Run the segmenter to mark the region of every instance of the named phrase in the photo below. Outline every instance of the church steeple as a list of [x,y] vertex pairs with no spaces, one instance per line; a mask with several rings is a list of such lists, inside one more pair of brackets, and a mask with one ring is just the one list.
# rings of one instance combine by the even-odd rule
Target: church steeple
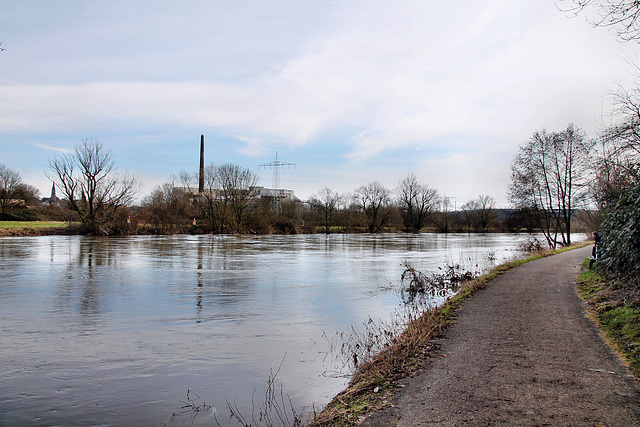
[[57,203],[58,201],[56,194],[55,184],[52,185],[51,195],[49,203],[51,205]]

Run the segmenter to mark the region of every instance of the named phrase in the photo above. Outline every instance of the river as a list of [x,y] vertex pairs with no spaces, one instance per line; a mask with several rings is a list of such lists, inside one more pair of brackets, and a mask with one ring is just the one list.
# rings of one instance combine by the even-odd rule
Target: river
[[532,238],[528,235],[502,234],[472,235],[463,234],[379,235],[355,235],[239,236],[144,236],[113,238],[77,236],[50,236],[27,238],[0,238],[0,326],[2,330],[0,352],[0,425],[176,425],[188,422],[204,425],[229,425],[228,403],[236,406],[250,422],[253,408],[260,406],[268,380],[274,376],[278,392],[290,398],[297,411],[325,405],[349,380],[339,348],[339,333],[363,326],[370,319],[385,321],[402,306],[398,290],[405,261],[424,272],[436,271],[441,265],[458,264],[469,270],[482,270],[522,254],[517,247]]

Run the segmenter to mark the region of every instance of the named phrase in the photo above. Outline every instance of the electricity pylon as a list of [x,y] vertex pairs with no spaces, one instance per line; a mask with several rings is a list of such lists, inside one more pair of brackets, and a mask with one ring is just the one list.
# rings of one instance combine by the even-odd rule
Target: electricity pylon
[[282,162],[278,160],[278,154],[276,151],[275,157],[275,161],[268,163],[260,165],[258,166],[265,169],[270,167],[273,171],[273,178],[271,194],[273,198],[275,212],[279,214],[280,202],[280,198],[282,197],[280,193],[280,169],[285,167],[290,168],[293,166],[295,169],[295,163]]

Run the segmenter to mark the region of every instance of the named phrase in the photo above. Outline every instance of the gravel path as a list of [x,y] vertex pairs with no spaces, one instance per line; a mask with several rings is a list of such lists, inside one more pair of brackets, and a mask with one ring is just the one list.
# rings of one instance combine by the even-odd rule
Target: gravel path
[[393,400],[393,405],[369,416],[362,426],[462,426],[466,425],[553,426],[640,426],[640,386],[607,347],[593,322],[585,316],[585,306],[574,290],[581,263],[590,253],[590,246],[530,262],[507,272],[490,284],[488,288],[475,294],[457,311],[455,323],[438,342],[440,348],[429,360],[422,371],[400,384]]

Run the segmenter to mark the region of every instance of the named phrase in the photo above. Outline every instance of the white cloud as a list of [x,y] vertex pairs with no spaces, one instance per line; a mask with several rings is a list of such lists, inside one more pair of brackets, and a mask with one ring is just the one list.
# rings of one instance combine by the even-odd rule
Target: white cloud
[[[99,7],[91,9],[90,22],[83,23],[65,10],[48,33],[27,35],[20,48],[0,57],[7,69],[10,82],[0,86],[0,125],[101,139],[104,129],[151,133],[158,127],[169,133],[185,133],[185,129],[205,129],[234,140],[229,146],[243,157],[266,156],[278,150],[328,149],[350,169],[387,156],[411,157],[414,166],[426,162],[430,169],[447,175],[455,168],[493,178],[479,181],[488,187],[492,179],[508,180],[508,174],[490,174],[507,166],[518,145],[538,128],[563,129],[570,121],[587,128],[600,117],[603,95],[617,77],[628,69],[618,43],[606,30],[592,28],[580,18],[569,19],[555,9],[553,2],[496,0],[481,2],[454,0],[445,3],[375,0],[355,0],[303,6],[294,1],[272,7],[252,2],[225,2],[214,7],[201,2],[198,17],[180,4],[169,2],[135,20],[128,6],[101,18]],[[38,142],[50,148],[67,149],[75,143],[68,139]],[[64,56],[43,52],[42,39],[58,45]],[[454,181],[464,189],[465,178],[437,177],[442,188]],[[479,171],[479,166],[505,160],[506,165]],[[68,47],[75,41],[82,49],[79,57]],[[387,175],[395,181],[399,172],[390,171]],[[217,25],[208,26],[210,15]],[[185,30],[193,24],[193,34]]]
[[429,185],[439,189],[441,193],[446,192],[448,197],[453,197],[458,206],[481,195],[489,195],[495,198],[500,206],[504,207],[508,205],[506,197],[507,185],[510,179],[510,164],[513,158],[511,147],[505,146],[500,146],[466,152],[456,152],[444,158],[428,159],[422,163],[421,176]]
[[[599,97],[605,71],[593,65],[593,52],[585,50],[573,29],[563,29],[571,22],[560,15],[550,23],[521,28],[518,10],[508,1],[501,0],[480,4],[464,2],[464,8],[455,8],[451,5],[425,8],[407,1],[398,4],[380,1],[365,9],[359,2],[337,7],[345,16],[333,28],[330,36],[310,52],[293,56],[274,71],[266,70],[249,81],[233,83],[217,82],[171,82],[119,81],[58,85],[10,85],[2,87],[3,97],[59,114],[57,118],[44,114],[40,116],[47,128],[57,121],[60,128],[67,126],[73,117],[110,123],[160,122],[188,126],[213,126],[254,141],[264,136],[280,140],[284,145],[297,146],[307,144],[326,129],[348,126],[359,130],[348,138],[354,146],[349,157],[363,159],[388,149],[409,144],[437,144],[438,138],[451,133],[477,133],[510,130],[514,108],[523,114],[545,116],[545,110],[553,111],[552,116],[557,117],[556,108],[539,108],[549,102],[560,103],[565,110],[584,105],[585,97],[593,102],[595,88]],[[596,45],[597,37],[593,36],[597,55],[607,55],[608,44]],[[588,93],[577,99],[570,98],[581,89]],[[33,120],[31,116],[20,124]],[[566,96],[557,96],[563,90]]]
[[270,150],[265,146],[264,142],[261,138],[253,137],[248,137],[237,135],[232,135],[232,137],[244,143],[244,147],[240,150],[241,154],[250,157],[261,157],[270,154]]
[[73,150],[65,148],[55,147],[53,147],[49,145],[36,142],[35,141],[34,146],[50,151],[52,151],[59,154],[68,154],[73,153]]

